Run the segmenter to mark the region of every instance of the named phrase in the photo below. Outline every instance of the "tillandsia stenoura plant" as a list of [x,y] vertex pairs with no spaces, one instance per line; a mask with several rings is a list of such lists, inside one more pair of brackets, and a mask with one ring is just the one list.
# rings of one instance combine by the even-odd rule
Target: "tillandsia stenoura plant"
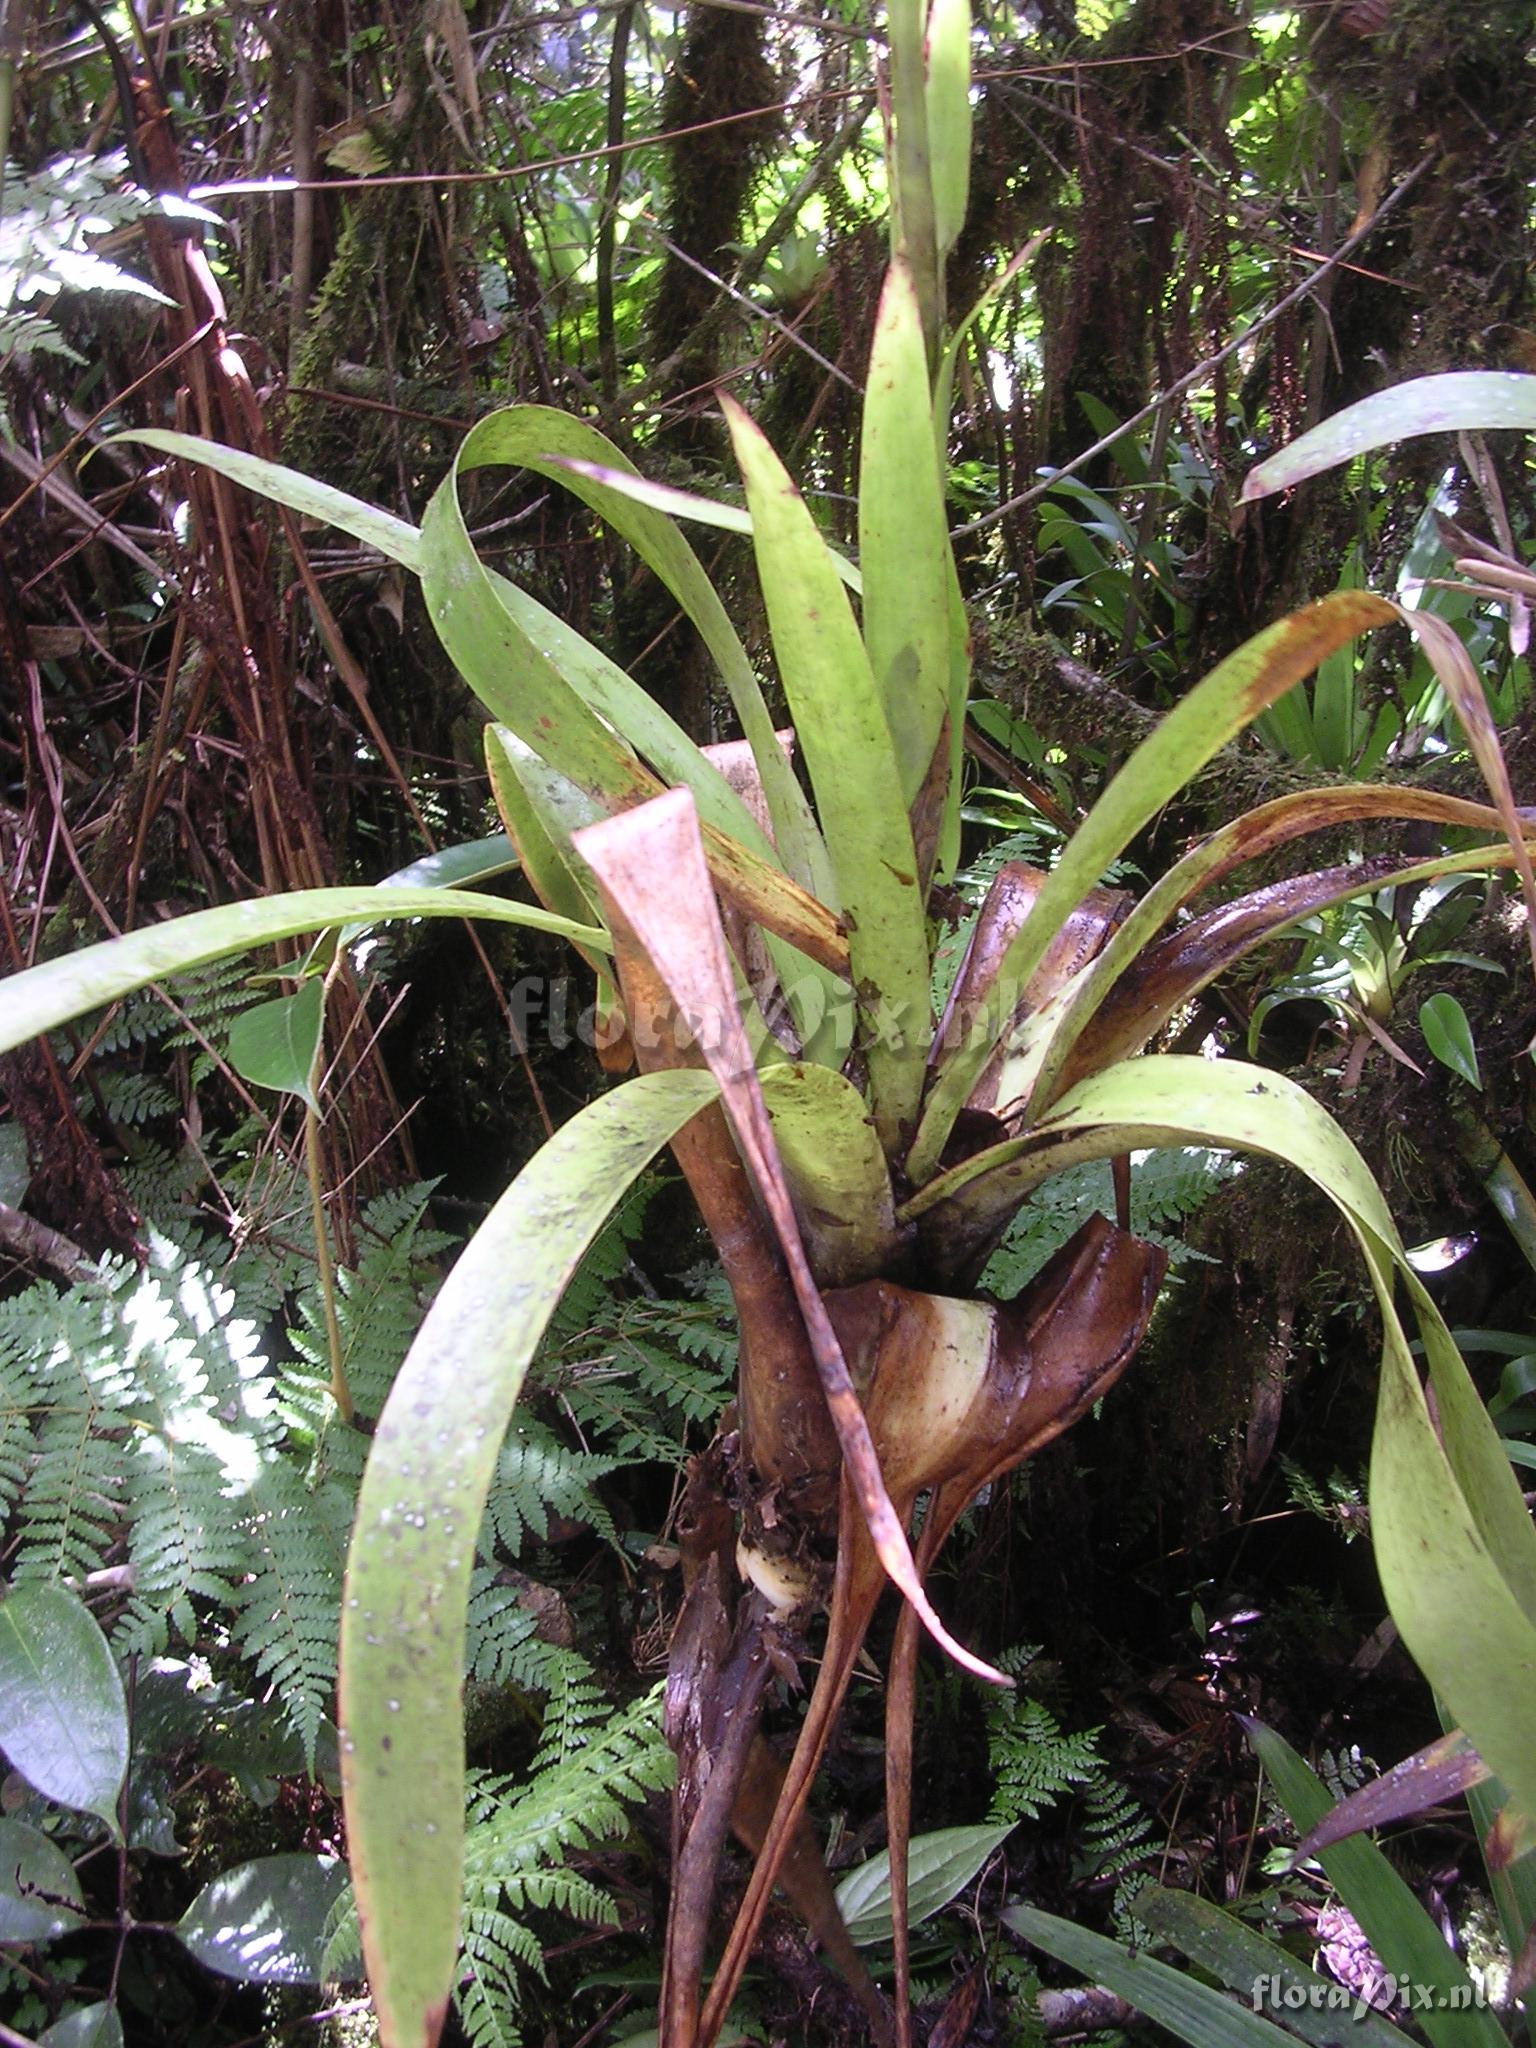
[[[980,1676],[998,1676],[949,1637],[923,1589],[926,1572],[969,1499],[1076,1420],[1129,1364],[1152,1315],[1164,1258],[1118,1220],[1093,1219],[1018,1301],[999,1305],[976,1291],[989,1252],[1030,1192],[1062,1166],[1170,1142],[1250,1148],[1291,1160],[1334,1198],[1359,1241],[1386,1329],[1372,1480],[1373,1532],[1386,1595],[1407,1644],[1508,1793],[1522,1844],[1536,1809],[1536,1538],[1494,1431],[1362,1161],[1338,1128],[1295,1084],[1247,1065],[1142,1054],[1164,1024],[1231,960],[1293,920],[1365,888],[1509,862],[1535,897],[1526,843],[1474,672],[1447,628],[1361,591],[1341,592],[1271,626],[1195,686],[1113,780],[1047,876],[1012,863],[990,891],[941,1018],[932,1016],[930,894],[958,860],[960,747],[968,685],[967,626],[944,520],[943,443],[958,336],[945,337],[942,265],[964,216],[968,137],[968,12],[960,0],[894,0],[890,19],[895,247],[876,322],[863,431],[857,572],[829,548],[778,459],[743,411],[723,400],[747,509],[730,514],[648,486],[595,427],[538,406],[508,409],[474,427],[418,529],[277,466],[167,433],[138,437],[344,527],[419,575],[433,626],[486,709],[490,780],[538,910],[451,890],[329,891],[206,912],[32,969],[7,984],[7,1045],[182,967],[275,938],[395,915],[488,915],[562,932],[590,963],[611,1029],[605,1064],[641,1068],[565,1125],[503,1196],[444,1284],[404,1363],[373,1442],[352,1542],[341,1644],[341,1726],[348,1836],[372,1995],[386,2048],[419,2048],[437,2038],[456,1966],[462,1850],[462,1641],[474,1539],[501,1440],[541,1333],[570,1273],[628,1183],[669,1142],[690,1183],[735,1295],[742,1337],[737,1400],[691,1477],[679,1527],[688,1587],[672,1648],[665,1713],[679,1763],[660,2031],[667,2048],[708,2048],[726,2015],[773,1883],[781,1881],[854,1980],[878,2037],[911,2038],[900,1910],[890,2011],[844,1941],[803,1815],[813,1777],[886,1577],[903,1595],[888,1691],[887,1779],[893,1900],[903,1899],[915,1662],[921,1625]],[[1220,747],[1354,634],[1406,619],[1466,721],[1492,805],[1364,784],[1280,799],[1193,846],[1138,904],[1101,881],[1131,840]],[[701,751],[614,663],[474,555],[459,499],[462,475],[511,463],[561,480],[611,523],[669,588],[713,655],[744,737]],[[1191,915],[1188,906],[1243,864],[1310,832],[1393,815],[1481,834],[1473,850],[1413,863],[1385,854],[1281,882]],[[750,529],[792,735],[776,733],[751,662],[676,521],[707,516]],[[824,1606],[827,1642],[799,1741],[783,1779],[756,1730],[764,1690]],[[706,1998],[700,1989],[718,1861],[733,1826],[758,1860]],[[1402,1285],[1424,1340],[1438,1413],[1433,1420],[1394,1302]]]

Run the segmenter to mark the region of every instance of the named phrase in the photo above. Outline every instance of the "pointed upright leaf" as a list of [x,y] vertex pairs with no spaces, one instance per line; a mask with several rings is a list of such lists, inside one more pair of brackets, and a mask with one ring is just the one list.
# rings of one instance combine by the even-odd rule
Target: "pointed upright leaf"
[[864,639],[896,753],[903,799],[909,807],[928,773],[942,731],[950,687],[949,542],[934,437],[927,363],[915,290],[906,263],[898,257],[888,271],[878,313],[866,389],[859,490],[860,560],[864,578]]
[[970,92],[971,0],[932,0],[928,18],[926,58],[926,104],[928,141],[938,257],[942,261],[954,247],[964,224],[968,201],[972,131]]
[[852,611],[807,507],[765,438],[739,407],[723,400],[754,521],[754,544],[780,673],[827,837],[847,926],[852,976],[864,1025],[874,1111],[882,1141],[891,1153],[916,1111],[929,1018],[927,934],[913,836],[901,795],[902,779],[884,709]]

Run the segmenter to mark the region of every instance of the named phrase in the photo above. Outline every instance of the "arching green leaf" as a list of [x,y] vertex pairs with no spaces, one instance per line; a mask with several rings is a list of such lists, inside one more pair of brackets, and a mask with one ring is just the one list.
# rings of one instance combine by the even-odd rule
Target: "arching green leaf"
[[420,530],[397,517],[282,464],[194,436],[161,429],[142,429],[116,436],[118,440],[145,445],[209,469],[275,503],[338,528],[414,572],[420,567]]
[[448,916],[527,926],[607,952],[607,934],[551,915],[540,908],[467,891],[394,887],[345,887],[284,893],[191,914],[70,953],[0,980],[0,1051],[7,1050],[150,983],[282,939],[354,923],[369,924],[393,919]]
[[464,1634],[475,1539],[503,1438],[535,1347],[570,1276],[618,1199],[664,1143],[719,1092],[707,1072],[677,1070],[643,1076],[583,1109],[538,1153],[492,1211],[446,1280],[407,1355],[380,1419],[362,1485],[349,1558],[341,1633],[341,1758],[350,1854],[369,1978],[385,2048],[429,2048],[442,2026],[457,1956],[463,1840],[464,1742],[462,1712]]
[[1536,376],[1500,371],[1462,371],[1411,379],[1348,406],[1257,466],[1244,482],[1239,502],[1247,502],[1290,487],[1358,455],[1417,435],[1503,428],[1536,430]]

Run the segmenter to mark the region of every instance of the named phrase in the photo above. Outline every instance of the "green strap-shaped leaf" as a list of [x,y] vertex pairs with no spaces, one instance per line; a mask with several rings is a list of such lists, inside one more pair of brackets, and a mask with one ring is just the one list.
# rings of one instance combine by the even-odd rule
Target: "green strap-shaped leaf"
[[938,257],[946,257],[958,239],[965,220],[968,199],[972,134],[970,39],[972,25],[970,0],[932,0],[927,25],[926,104],[928,141]]
[[[472,430],[427,511],[422,530],[422,582],[430,616],[455,665],[495,718],[561,776],[612,813],[659,795],[664,783],[648,771],[622,733],[650,755],[663,775],[692,791],[703,822],[740,847],[770,876],[785,871],[776,848],[717,769],[628,675],[513,584],[487,570],[474,551],[458,497],[458,478],[462,468],[522,459],[528,424],[518,409],[489,417]],[[809,1003],[821,1015],[839,999],[837,978],[770,937],[769,947],[797,1018]],[[782,749],[773,741],[779,776],[790,772]],[[630,506],[665,527],[661,516]]]
[[1295,2037],[1257,2012],[1185,1973],[1056,1916],[1025,1905],[1004,1910],[1002,1923],[1035,1946],[1105,1986],[1192,2048],[1295,2048]]
[[660,791],[661,783],[648,773],[632,750],[587,703],[548,652],[535,643],[513,606],[511,585],[505,597],[474,551],[458,500],[458,468],[474,439],[473,432],[429,505],[422,527],[421,578],[430,618],[455,666],[489,711],[579,787],[614,809],[641,802]]
[[[602,815],[597,806],[552,771],[507,728],[492,723],[485,728],[485,753],[493,795],[519,853],[525,873],[540,901],[554,913],[596,926],[601,923],[601,908],[570,844],[570,832]],[[603,980],[612,981],[593,956],[585,955]]]
[[[653,481],[640,474],[574,458],[551,458],[552,472],[587,479],[639,504],[664,513],[674,519],[686,519],[746,538],[754,532],[750,512],[741,507]],[[859,566],[834,548],[828,549],[844,583],[855,596],[862,596],[863,580]]]
[[[1151,1884],[1136,1895],[1131,1908],[1134,1917],[1239,1996],[1284,2013],[1285,2025],[1316,2048],[1410,2048],[1410,2039],[1379,2014],[1358,2004],[1339,1986],[1212,1903],[1193,1894]],[[1290,1999],[1284,1994],[1294,1986],[1297,1992]]]
[[931,395],[919,309],[910,271],[900,257],[889,268],[879,307],[866,388],[859,489],[859,544],[864,583],[863,623],[866,649],[884,705],[899,768],[903,801],[909,806],[928,773],[948,706],[950,675],[948,535],[934,439]]
[[84,948],[0,980],[0,1052],[156,981],[275,941],[329,928],[406,918],[450,916],[529,926],[605,952],[610,949],[607,935],[534,907],[467,891],[384,887],[343,887],[283,893],[196,913]]
[[445,847],[412,861],[380,880],[379,887],[460,887],[492,878],[515,869],[519,864],[517,855],[506,833],[498,832],[475,840]]
[[1251,639],[1215,668],[1165,718],[1125,764],[1077,830],[1000,965],[987,1007],[964,1043],[947,1056],[930,1093],[907,1167],[910,1179],[918,1186],[931,1175],[956,1119],[1060,923],[1171,796],[1260,711],[1308,673],[1324,655],[1368,626],[1391,622],[1400,615],[1392,604],[1362,592],[1338,592],[1293,614]]
[[385,2048],[428,2048],[441,2028],[457,1957],[463,1834],[463,1653],[469,1583],[476,1537],[499,1450],[532,1354],[570,1276],[617,1200],[660,1148],[719,1091],[709,1073],[676,1069],[647,1075],[603,1097],[578,1114],[534,1158],[492,1211],[444,1283],[407,1355],[382,1414],[362,1483],[347,1572],[340,1650],[341,1754],[350,1854],[370,1983]]
[[927,936],[912,833],[901,794],[901,775],[879,691],[847,598],[808,509],[767,440],[740,407],[722,399],[754,522],[754,545],[781,681],[788,698],[836,872],[839,897],[848,927],[852,974],[865,1032],[876,1126],[890,1154],[915,1115],[930,1018]]
[[[1320,1852],[1317,1859],[1388,1971],[1430,1992],[1430,2004],[1414,2008],[1414,2017],[1438,2048],[1507,2048],[1506,2037],[1493,2014],[1471,2005],[1472,1981],[1460,1959],[1449,1949],[1439,1929],[1381,1850],[1366,1836],[1355,1836]],[[1244,1732],[1300,1836],[1318,1823],[1335,1803],[1326,1786],[1282,1737],[1259,1721],[1243,1717]],[[1450,2011],[1432,1994],[1459,1991],[1468,2002],[1463,2010]]]
[[1505,372],[1451,372],[1406,381],[1348,406],[1257,466],[1245,481],[1239,502],[1246,502],[1294,485],[1358,455],[1409,438],[1426,434],[1506,428],[1536,430],[1536,376]]
[[[1236,1062],[1162,1056],[1124,1062],[1070,1092],[1038,1134],[1043,1145],[1095,1130],[1105,1153],[1166,1144],[1214,1145],[1267,1153],[1297,1166],[1335,1202],[1359,1242],[1383,1319],[1384,1341],[1370,1484],[1373,1546],[1388,1604],[1411,1654],[1484,1760],[1507,1787],[1523,1826],[1536,1816],[1536,1536],[1499,1438],[1437,1310],[1408,1266],[1381,1192],[1355,1147],[1321,1106],[1287,1078]],[[1431,1418],[1393,1298],[1394,1268],[1413,1300],[1437,1402],[1440,1431]]]
[[147,429],[118,435],[117,440],[145,445],[208,468],[271,501],[339,528],[415,573],[420,567],[420,531],[404,520],[282,464],[197,437],[165,430]]
[[[607,521],[666,585],[701,636],[716,663],[762,777],[776,844],[788,872],[811,892],[829,901],[830,869],[826,852],[803,794],[776,741],[772,721],[748,657],[715,589],[673,518],[617,490],[589,471],[570,469],[571,460],[633,473],[633,466],[607,437],[588,423],[549,407],[521,406],[503,410],[478,424],[459,453],[460,469],[493,463],[524,466],[562,483]],[[645,738],[629,725],[620,725],[634,744],[655,759]],[[651,708],[653,733],[665,715],[647,698]],[[703,816],[711,817],[706,800],[694,789]],[[673,774],[671,779],[695,786],[688,776]]]
[[928,103],[925,42],[926,10],[922,0],[892,0],[887,10],[893,125],[891,161],[893,252],[907,256],[919,298],[926,349],[936,357],[943,320],[942,289],[928,129]]
[[96,1620],[78,1596],[55,1584],[26,1584],[14,1590],[0,1604],[0,1740],[12,1765],[45,1797],[97,1816],[118,1836],[117,1807],[129,1755],[128,1719],[122,1682],[109,1647]]

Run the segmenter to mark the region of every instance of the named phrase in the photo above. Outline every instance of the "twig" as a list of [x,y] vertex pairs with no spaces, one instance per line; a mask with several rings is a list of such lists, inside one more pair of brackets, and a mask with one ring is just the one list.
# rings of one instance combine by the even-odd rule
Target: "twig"
[[90,1277],[96,1272],[95,1263],[83,1249],[71,1239],[7,1203],[0,1200],[0,1243],[29,1263],[47,1268],[72,1284]]

